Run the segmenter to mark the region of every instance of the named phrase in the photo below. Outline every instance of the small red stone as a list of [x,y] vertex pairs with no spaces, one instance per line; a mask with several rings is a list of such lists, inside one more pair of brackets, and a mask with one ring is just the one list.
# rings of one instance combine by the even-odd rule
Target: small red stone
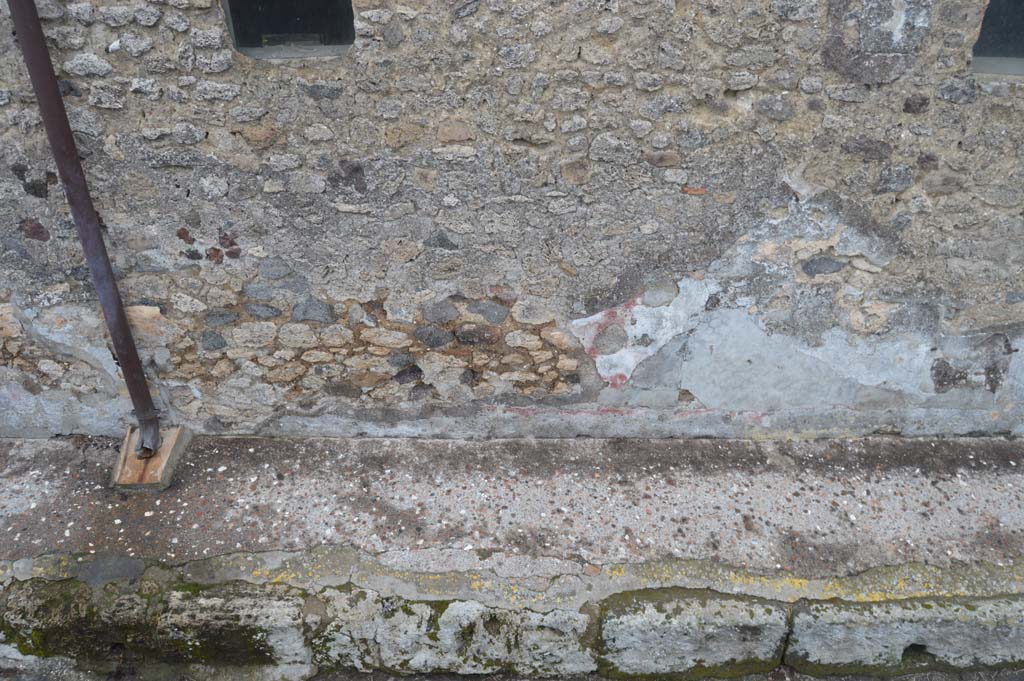
[[38,241],[45,242],[50,239],[50,233],[38,220],[27,218],[21,221],[19,225],[21,231],[26,238]]

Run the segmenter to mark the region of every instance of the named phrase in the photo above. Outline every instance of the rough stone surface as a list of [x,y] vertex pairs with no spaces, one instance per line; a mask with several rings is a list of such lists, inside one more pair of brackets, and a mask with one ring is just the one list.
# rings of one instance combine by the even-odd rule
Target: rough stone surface
[[589,673],[596,669],[595,655],[580,642],[591,620],[587,615],[572,611],[553,611],[544,613],[499,609],[471,601],[401,603],[372,592],[356,590],[326,593],[327,616],[331,622],[312,643],[318,652],[317,661],[321,667],[368,670],[383,668],[417,673],[446,672],[477,675],[507,670],[530,676],[554,677]]
[[662,591],[629,595],[616,598],[602,616],[602,638],[606,673],[624,676],[694,673],[713,674],[733,669],[752,671],[773,669],[779,664],[788,632],[787,611],[769,602],[717,597],[702,593]]
[[[356,0],[357,41],[343,56],[268,62],[236,53],[220,2],[40,2],[41,13],[124,297],[131,307],[150,310],[135,329],[163,417],[202,432],[293,435],[808,438],[885,432],[909,435],[1024,434],[1021,307],[1011,304],[1024,258],[1022,84],[1012,79],[970,72],[970,52],[983,19],[984,3],[929,0],[731,0],[691,2],[423,2],[412,5]],[[0,435],[121,434],[132,410],[114,363],[7,14],[0,14],[0,225]],[[283,329],[293,323],[310,325],[316,342]]]
[[838,603],[824,603],[798,607],[795,613],[792,636],[786,657],[787,663],[821,672],[914,670],[929,667],[971,668],[1024,663],[1024,599],[1016,597],[985,600],[913,600],[862,605]]

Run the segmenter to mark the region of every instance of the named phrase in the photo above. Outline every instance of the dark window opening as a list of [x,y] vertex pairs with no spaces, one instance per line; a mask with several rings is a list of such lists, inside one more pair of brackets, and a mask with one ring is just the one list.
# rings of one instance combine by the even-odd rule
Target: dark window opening
[[982,72],[1024,75],[1024,0],[991,0],[985,14],[979,39],[974,48],[973,69]]
[[262,58],[282,58],[339,54],[355,40],[354,15],[351,0],[223,0],[230,23],[235,45],[241,52]]

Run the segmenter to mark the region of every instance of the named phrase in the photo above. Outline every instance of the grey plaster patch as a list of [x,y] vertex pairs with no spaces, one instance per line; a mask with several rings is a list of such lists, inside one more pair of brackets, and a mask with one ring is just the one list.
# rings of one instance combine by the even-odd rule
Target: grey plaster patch
[[104,555],[89,561],[77,572],[77,578],[93,587],[100,586],[108,582],[126,580],[137,580],[145,571],[145,561],[138,558],[128,558],[117,555]]

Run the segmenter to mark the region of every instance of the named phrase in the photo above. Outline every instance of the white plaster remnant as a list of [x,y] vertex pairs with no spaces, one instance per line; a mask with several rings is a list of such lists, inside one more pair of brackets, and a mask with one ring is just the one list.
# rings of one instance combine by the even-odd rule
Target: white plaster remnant
[[882,25],[883,29],[891,31],[894,45],[899,45],[902,41],[904,37],[904,28],[906,20],[907,8],[906,0],[892,0],[892,14],[889,20]]
[[[625,384],[642,361],[655,355],[671,339],[696,327],[699,321],[699,316],[711,295],[720,290],[716,281],[685,279],[678,282],[679,293],[669,305],[656,307],[644,306],[641,295],[621,305],[571,323],[571,330],[581,341],[587,353],[595,359],[599,375],[614,388]],[[610,354],[600,354],[597,346],[601,335],[616,325],[623,330],[628,340],[624,347]]]

